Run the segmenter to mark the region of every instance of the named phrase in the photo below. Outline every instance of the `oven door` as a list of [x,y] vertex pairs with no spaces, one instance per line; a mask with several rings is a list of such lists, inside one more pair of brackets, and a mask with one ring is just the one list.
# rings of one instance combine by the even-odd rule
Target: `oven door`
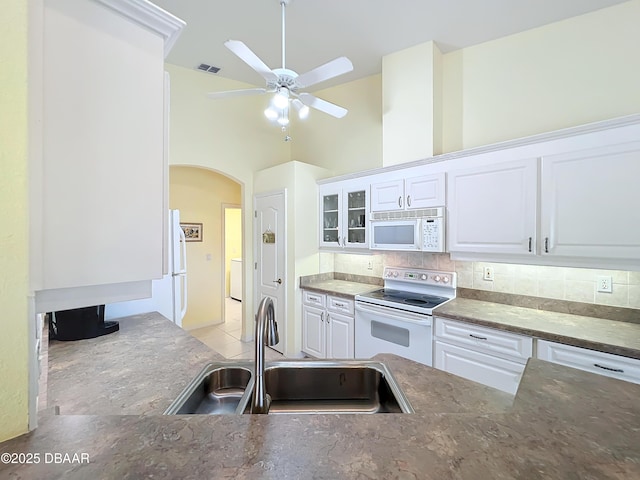
[[391,353],[432,367],[432,316],[425,314],[418,314],[397,309],[360,302],[355,303],[355,358],[370,358],[381,353]]

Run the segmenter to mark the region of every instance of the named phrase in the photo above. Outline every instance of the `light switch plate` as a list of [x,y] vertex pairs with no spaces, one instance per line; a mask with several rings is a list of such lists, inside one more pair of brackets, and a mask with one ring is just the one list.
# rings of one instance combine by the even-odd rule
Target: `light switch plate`
[[483,279],[486,281],[493,281],[494,279],[494,274],[493,267],[487,266],[486,265],[483,269]]

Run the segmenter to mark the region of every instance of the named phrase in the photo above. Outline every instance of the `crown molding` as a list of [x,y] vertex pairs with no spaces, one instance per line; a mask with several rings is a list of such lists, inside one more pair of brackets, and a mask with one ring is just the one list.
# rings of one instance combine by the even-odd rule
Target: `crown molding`
[[92,0],[99,3],[125,17],[155,32],[164,38],[164,58],[166,58],[186,25],[184,21],[147,0]]

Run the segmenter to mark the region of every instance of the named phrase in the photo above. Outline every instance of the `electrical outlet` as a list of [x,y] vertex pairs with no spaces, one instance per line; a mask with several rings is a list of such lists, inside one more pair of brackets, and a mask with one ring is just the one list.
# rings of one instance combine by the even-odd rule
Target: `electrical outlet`
[[612,277],[610,276],[598,276],[597,279],[597,291],[599,292],[612,293]]
[[493,281],[494,279],[494,274],[493,267],[487,266],[485,266],[483,270],[483,279],[487,281]]
[[373,270],[373,264],[372,260],[369,260],[367,265],[367,269],[369,270]]

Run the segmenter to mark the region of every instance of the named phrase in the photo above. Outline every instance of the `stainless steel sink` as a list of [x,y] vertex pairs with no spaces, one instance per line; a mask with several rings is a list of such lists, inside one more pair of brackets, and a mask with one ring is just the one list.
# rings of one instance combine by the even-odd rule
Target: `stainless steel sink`
[[[271,363],[265,370],[265,378],[266,392],[272,397],[268,414],[286,414],[348,413],[357,414],[394,413],[414,413],[408,400],[389,371],[383,363],[368,361],[284,361]],[[250,413],[250,405],[245,405],[243,413]]]
[[234,414],[252,378],[252,373],[250,368],[238,365],[208,364],[194,379],[164,413],[169,414]]
[[[415,413],[410,403],[385,365],[381,362],[350,360],[340,361],[292,360],[269,363],[265,370],[266,391],[271,397],[270,414],[303,414],[340,413],[363,414],[394,413]],[[218,363],[208,365],[186,388],[165,412],[165,414],[231,414],[250,413],[254,380],[249,364]]]

